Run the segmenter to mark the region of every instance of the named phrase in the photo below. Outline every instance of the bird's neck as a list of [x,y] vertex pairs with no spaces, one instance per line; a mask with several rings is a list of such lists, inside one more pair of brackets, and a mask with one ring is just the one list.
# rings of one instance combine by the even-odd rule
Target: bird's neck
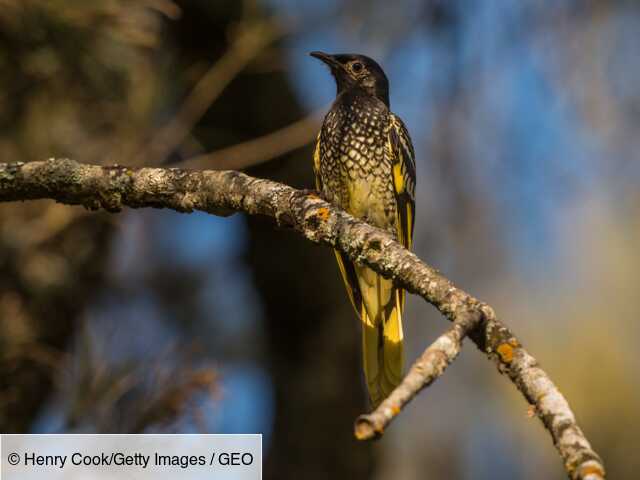
[[343,89],[339,91],[334,104],[348,105],[349,106],[356,104],[374,102],[378,101],[384,104],[389,109],[389,103],[388,94],[386,95],[382,93],[378,94],[370,91],[356,84]]

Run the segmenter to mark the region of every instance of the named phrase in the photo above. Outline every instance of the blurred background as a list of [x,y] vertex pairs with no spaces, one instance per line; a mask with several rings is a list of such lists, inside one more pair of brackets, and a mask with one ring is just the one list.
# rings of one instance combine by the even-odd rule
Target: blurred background
[[[306,54],[312,50],[365,53],[379,60],[390,78],[392,110],[404,118],[416,146],[418,175],[415,251],[463,288],[494,306],[568,397],[583,429],[605,461],[611,478],[632,479],[640,467],[639,301],[640,233],[640,3],[630,0],[374,1],[210,0],[0,0],[0,161],[10,162],[66,156],[88,163],[240,169],[301,188],[312,188],[311,144],[336,89],[326,67]],[[142,210],[110,215],[44,202],[0,205],[0,432],[263,432],[266,479],[463,479],[566,478],[549,437],[510,383],[470,343],[442,379],[422,394],[402,413],[380,442],[362,444],[352,438],[353,419],[366,408],[359,353],[359,327],[341,283],[332,253],[262,219]],[[428,304],[410,297],[404,322],[410,362],[448,325]]]

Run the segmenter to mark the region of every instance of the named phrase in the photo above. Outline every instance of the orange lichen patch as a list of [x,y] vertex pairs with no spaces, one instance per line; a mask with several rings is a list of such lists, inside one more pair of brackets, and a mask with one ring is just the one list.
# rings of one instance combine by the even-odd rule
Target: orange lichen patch
[[514,354],[512,345],[508,343],[502,343],[497,347],[497,351],[500,356],[501,360],[505,363],[511,363],[513,359]]
[[541,394],[536,397],[535,402],[536,400],[536,405],[540,405],[544,398],[548,396],[548,392],[544,391],[546,392],[542,392]]
[[376,427],[364,416],[357,418],[355,426],[355,435],[358,440],[365,440],[370,439],[378,435],[382,434],[382,429]]
[[325,221],[329,218],[330,213],[328,209],[326,207],[322,207],[317,210],[317,214],[316,215],[320,220]]
[[364,428],[359,427],[357,429],[356,427],[355,435],[357,440],[365,440],[369,438],[368,432],[363,429]]
[[392,414],[395,416],[399,414],[401,410],[399,406],[395,405],[394,404],[391,408]]
[[598,477],[604,478],[605,473],[599,465],[589,465],[580,469],[580,474],[581,474],[579,478],[583,478],[588,476],[591,475],[600,476]]

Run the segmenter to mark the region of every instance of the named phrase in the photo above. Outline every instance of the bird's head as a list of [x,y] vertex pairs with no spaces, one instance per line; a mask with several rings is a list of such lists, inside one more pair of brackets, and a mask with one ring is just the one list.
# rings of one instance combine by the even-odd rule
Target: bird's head
[[371,95],[379,99],[389,106],[389,87],[388,80],[384,72],[377,62],[367,56],[355,54],[335,54],[333,55],[317,51],[313,51],[310,55],[319,59],[329,66],[336,81],[338,94],[353,88],[359,88]]

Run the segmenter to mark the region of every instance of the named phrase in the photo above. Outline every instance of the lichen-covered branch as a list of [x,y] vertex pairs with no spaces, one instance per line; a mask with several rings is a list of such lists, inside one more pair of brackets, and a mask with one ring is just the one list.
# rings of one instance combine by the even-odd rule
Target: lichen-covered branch
[[86,165],[70,160],[52,160],[20,164],[0,164],[0,201],[16,201],[48,198],[59,202],[115,212],[125,207],[138,208],[145,207],[168,208],[183,212],[198,210],[220,215],[240,211],[272,217],[279,225],[293,228],[309,240],[340,249],[354,261],[367,265],[433,305],[450,320],[459,324],[479,315],[483,318],[469,333],[469,337],[497,366],[500,372],[508,376],[535,410],[550,433],[570,478],[589,480],[604,479],[603,462],[590,446],[566,400],[548,376],[504,324],[498,321],[493,309],[452,284],[449,280],[396,242],[390,234],[358,220],[331,205],[313,193],[301,191],[269,180],[255,178],[233,171],[193,171],[178,169],[145,168],[133,169],[127,167]]
[[406,404],[422,390],[434,382],[456,358],[461,351],[463,338],[482,321],[483,316],[478,312],[474,315],[467,315],[455,321],[452,327],[427,348],[419,358],[415,361],[402,381],[391,393],[374,411],[369,414],[359,416],[355,424],[355,434],[358,439],[365,440],[374,438],[382,434],[387,426],[402,410]]

